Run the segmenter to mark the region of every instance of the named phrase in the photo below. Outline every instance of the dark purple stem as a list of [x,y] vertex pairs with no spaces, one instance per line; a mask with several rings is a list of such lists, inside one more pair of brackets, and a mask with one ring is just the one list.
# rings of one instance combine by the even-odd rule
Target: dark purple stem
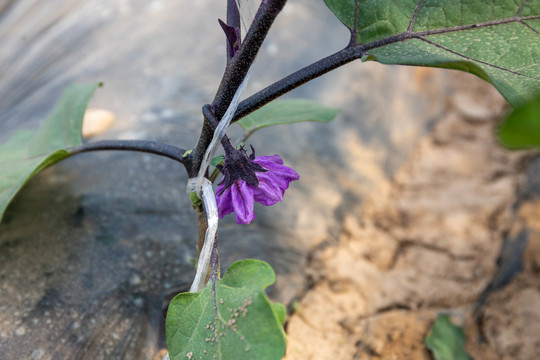
[[239,104],[232,121],[232,123],[288,92],[302,85],[339,67],[362,57],[365,52],[359,47],[348,47],[344,49],[303,68],[292,74],[278,81],[244,100]]
[[[208,104],[207,104],[203,106],[203,113],[204,117],[210,124],[210,125],[214,131],[217,126],[219,121],[215,115],[212,106]],[[226,134],[222,137],[221,143],[225,151],[230,151],[231,149],[234,150],[234,147],[230,141],[230,140]]]
[[261,46],[269,30],[275,19],[285,4],[287,0],[267,0],[262,2],[256,14],[248,32],[238,51],[235,56],[227,67],[222,78],[221,82],[212,104],[216,118],[221,119],[232,100],[237,89],[243,81]]
[[[213,112],[215,116],[219,119],[223,116],[233,97],[236,91],[244,79],[256,56],[269,30],[275,19],[286,3],[286,0],[263,0],[256,14],[248,32],[238,51],[233,58],[227,65],[219,87],[212,104]],[[198,142],[190,157],[191,163],[188,169],[188,174],[191,178],[197,174],[202,161],[203,156],[213,136],[213,129],[205,122]]]
[[74,155],[80,153],[93,151],[112,150],[132,151],[150,153],[170,158],[185,165],[186,158],[182,155],[187,151],[175,146],[152,141],[140,140],[103,140],[105,141],[100,141],[88,143],[73,147],[67,150],[70,155]]

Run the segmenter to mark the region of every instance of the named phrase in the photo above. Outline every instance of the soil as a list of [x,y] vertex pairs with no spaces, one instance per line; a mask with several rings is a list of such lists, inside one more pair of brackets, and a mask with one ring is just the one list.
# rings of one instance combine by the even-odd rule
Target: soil
[[534,174],[525,174],[525,167],[535,156],[529,152],[508,152],[496,143],[494,132],[501,115],[506,109],[504,100],[488,85],[467,75],[456,74],[452,77],[457,91],[449,100],[445,116],[421,142],[405,164],[390,181],[379,184],[378,188],[362,205],[350,210],[343,220],[338,242],[313,253],[310,265],[312,285],[296,306],[287,323],[288,343],[287,360],[362,359],[433,359],[423,343],[438,313],[450,314],[455,324],[466,327],[468,352],[476,359],[540,359],[540,291],[539,287],[540,255],[540,200],[523,193]]

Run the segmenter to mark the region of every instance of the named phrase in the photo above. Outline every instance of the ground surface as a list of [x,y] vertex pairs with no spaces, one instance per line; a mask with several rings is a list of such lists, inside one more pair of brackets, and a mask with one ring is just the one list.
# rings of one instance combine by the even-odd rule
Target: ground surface
[[[505,102],[489,87],[471,76],[429,69],[392,67],[357,62],[338,70],[291,94],[295,97],[307,97],[343,110],[331,125],[311,124],[270,128],[251,137],[259,155],[278,153],[301,175],[301,181],[293,183],[282,205],[256,208],[257,218],[249,227],[238,227],[230,216],[219,223],[223,265],[248,257],[267,260],[276,270],[278,281],[269,293],[273,299],[289,304],[299,301],[298,309],[288,320],[289,347],[287,359],[428,359],[423,340],[437,313],[448,312],[468,329],[469,349],[476,359],[537,359],[538,351],[540,226],[538,222],[540,165],[531,154],[503,152],[494,142],[493,130]],[[173,295],[187,288],[192,280],[197,228],[184,190],[186,175],[172,161],[139,154],[96,153],[80,155],[48,169],[31,181],[12,203],[0,228],[0,352],[2,359],[152,359],[163,347],[163,311]],[[110,130],[92,139],[122,138],[159,140],[190,148],[201,124],[200,106],[211,101],[224,65],[223,35],[215,19],[224,13],[214,0],[192,2],[67,0],[56,3],[22,0],[0,4],[0,142],[16,128],[33,126],[43,120],[64,87],[73,82],[104,80],[106,86],[98,91],[90,107],[108,110],[115,117]],[[320,1],[290,0],[257,59],[248,91],[253,91],[347,44],[347,32]],[[521,264],[524,270],[503,285]],[[503,240],[513,241],[502,251]]]
[[490,87],[478,80],[459,75],[453,79],[457,93],[451,97],[446,114],[423,140],[389,183],[384,181],[362,206],[348,209],[337,242],[314,252],[310,266],[313,282],[311,289],[303,295],[288,323],[289,345],[287,359],[432,359],[423,342],[438,313],[449,313],[457,324],[467,329],[467,349],[475,359],[536,359],[540,357],[539,327],[540,313],[539,267],[540,239],[538,218],[540,202],[533,192],[537,172],[530,170],[527,177],[524,171],[533,153],[504,151],[494,141],[494,130],[505,103]]

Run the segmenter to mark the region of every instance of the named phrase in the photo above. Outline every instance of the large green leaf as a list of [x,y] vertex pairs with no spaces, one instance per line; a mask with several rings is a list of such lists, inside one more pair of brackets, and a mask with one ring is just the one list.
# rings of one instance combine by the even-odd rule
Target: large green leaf
[[308,121],[329,122],[339,113],[340,109],[329,108],[310,100],[296,99],[275,101],[268,104],[241,119],[237,123],[248,133],[252,133],[257,130],[268,126],[293,123]]
[[532,101],[516,109],[504,120],[499,128],[498,134],[500,140],[503,145],[509,148],[523,148],[540,147],[540,94]]
[[447,315],[439,315],[433,327],[425,340],[426,345],[433,353],[435,360],[473,360],[473,358],[468,354],[464,348],[466,340],[466,337],[463,329],[452,324],[452,323]]
[[215,294],[211,282],[199,293],[182,293],[176,296],[169,305],[166,322],[166,335],[170,358],[174,360],[196,359],[279,360],[284,356],[286,346],[284,333],[281,326],[283,315],[269,300],[263,290],[275,281],[275,275],[272,269],[267,263],[257,260],[242,260],[231,265],[222,279],[215,284]]
[[363,0],[324,0],[327,5],[336,15],[356,36],[356,46],[365,52],[364,60],[374,60],[386,64],[400,64],[438,67],[468,71],[492,83],[512,105],[517,106],[526,102],[529,97],[540,89],[540,0]]
[[7,142],[0,147],[0,221],[10,202],[29,179],[45,168],[63,159],[69,155],[66,149],[82,143],[81,129],[85,110],[88,102],[95,90],[100,85],[97,83],[81,85],[74,85],[66,89],[45,122],[36,131],[20,130],[13,135]]

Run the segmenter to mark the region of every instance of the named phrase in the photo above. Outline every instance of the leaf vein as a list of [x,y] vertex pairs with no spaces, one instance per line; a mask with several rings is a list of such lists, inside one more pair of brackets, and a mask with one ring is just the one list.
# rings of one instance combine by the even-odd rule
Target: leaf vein
[[523,7],[527,0],[522,0],[522,1],[516,12],[515,16],[518,16],[520,13]]
[[540,31],[538,30],[537,30],[531,26],[527,23],[523,21],[520,21],[521,25],[522,24],[537,34],[539,34],[540,36]]
[[416,19],[420,8],[421,8],[423,0],[419,0],[414,11],[407,29],[407,32],[410,33],[412,32],[412,28]]
[[540,78],[535,77],[515,71],[502,67],[496,65],[491,63],[470,57],[464,54],[458,52],[429,40],[422,37],[417,37],[418,39],[436,47],[468,60],[480,63],[487,66],[503,71],[508,72],[512,74],[517,76],[521,76],[532,79],[536,80],[540,80]]

